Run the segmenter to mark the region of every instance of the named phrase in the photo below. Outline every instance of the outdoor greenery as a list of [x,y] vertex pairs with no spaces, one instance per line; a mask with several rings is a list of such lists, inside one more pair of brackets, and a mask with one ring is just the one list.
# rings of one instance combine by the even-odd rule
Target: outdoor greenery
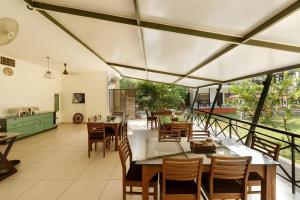
[[136,96],[137,104],[142,107],[151,110],[155,110],[158,108],[170,108],[177,109],[185,105],[185,100],[187,96],[187,89],[183,87],[167,84],[151,82],[151,81],[136,80],[130,79],[122,79],[120,82],[120,89],[136,89]]
[[[300,88],[299,79],[295,77],[293,73],[284,72],[278,76],[274,76],[260,117],[259,122],[261,124],[286,131],[298,134],[300,133],[300,117],[295,115],[295,111],[299,106]],[[251,121],[253,116],[264,84],[260,84],[251,80],[242,80],[244,81],[234,82],[230,89],[234,94],[233,98],[229,98],[226,103],[237,107],[240,112],[244,113],[244,119]],[[265,134],[270,135],[279,139],[290,142],[291,138],[278,133],[259,128],[256,130]],[[289,148],[281,151],[281,155],[287,158],[291,158],[291,152]],[[244,129],[240,129],[239,132],[242,135],[248,134],[248,131]],[[296,162],[300,163],[300,154],[296,151]],[[295,143],[299,144],[300,140],[296,139]],[[281,142],[282,147],[286,146],[284,142]],[[239,125],[242,127],[245,125],[241,124]]]
[[[282,129],[286,131],[294,131],[289,123],[292,118],[293,114],[293,109],[298,107],[297,101],[298,102],[300,96],[300,92],[299,81],[295,76],[288,73],[289,72],[284,72],[282,75],[273,77],[266,101],[265,101],[263,109],[259,121],[262,124],[268,125],[273,127]],[[236,106],[240,112],[244,113],[244,118],[250,120],[253,118],[256,107],[264,84],[259,84],[248,79],[243,81],[235,82],[231,87],[231,92],[235,94],[235,98],[228,99],[226,103]]]

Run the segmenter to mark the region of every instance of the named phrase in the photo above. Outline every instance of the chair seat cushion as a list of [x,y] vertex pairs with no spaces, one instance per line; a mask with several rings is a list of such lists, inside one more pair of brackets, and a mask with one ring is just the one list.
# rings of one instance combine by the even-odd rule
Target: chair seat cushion
[[180,181],[170,180],[166,180],[166,194],[196,194],[197,192],[197,186],[196,182],[192,180],[190,181]]
[[[214,189],[213,187],[214,193],[243,193],[243,189],[244,189],[240,181],[238,180],[217,179],[216,179],[214,179],[214,184],[213,182]],[[203,189],[209,193],[209,178],[208,174],[203,174],[202,179],[202,185]]]
[[[140,165],[135,164],[135,162],[132,162],[128,171],[126,175],[126,181],[142,181],[142,166]],[[157,182],[158,178],[158,175],[156,175],[149,181],[152,182]]]
[[250,172],[249,175],[249,176],[248,180],[251,181],[260,181],[261,179],[260,175],[258,173],[254,172]]

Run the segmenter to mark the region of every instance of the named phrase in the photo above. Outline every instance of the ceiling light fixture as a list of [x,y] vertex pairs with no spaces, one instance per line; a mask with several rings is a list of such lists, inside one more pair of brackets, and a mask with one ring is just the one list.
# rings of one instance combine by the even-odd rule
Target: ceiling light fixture
[[47,58],[48,68],[48,69],[44,75],[44,78],[47,79],[54,79],[54,77],[49,68],[50,57],[45,57]]

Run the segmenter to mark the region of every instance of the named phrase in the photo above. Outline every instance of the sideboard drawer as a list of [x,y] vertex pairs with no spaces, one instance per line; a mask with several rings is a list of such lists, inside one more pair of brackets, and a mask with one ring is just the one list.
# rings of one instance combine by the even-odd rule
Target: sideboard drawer
[[7,123],[8,125],[12,124],[21,123],[22,122],[22,118],[9,118],[11,119],[7,119]]

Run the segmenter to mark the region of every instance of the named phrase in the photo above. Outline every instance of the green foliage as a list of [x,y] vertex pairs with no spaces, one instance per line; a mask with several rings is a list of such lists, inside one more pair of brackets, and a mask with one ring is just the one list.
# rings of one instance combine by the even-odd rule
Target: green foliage
[[[297,102],[300,96],[300,92],[299,81],[295,76],[285,72],[282,75],[282,79],[278,80],[273,77],[272,81],[267,98],[264,105],[260,118],[260,123],[264,124],[268,124],[278,128],[284,129],[286,131],[291,131],[288,121],[292,119],[293,109],[297,107]],[[258,84],[250,80],[245,80],[236,82],[232,85],[231,89],[232,93],[236,94],[236,98],[234,98],[227,100],[227,103],[231,105],[237,106],[238,110],[244,113],[246,118],[250,120],[253,118],[255,111],[263,86],[262,84]]]
[[250,120],[254,116],[255,110],[256,107],[259,100],[259,97],[262,90],[263,86],[255,83],[248,80],[244,80],[242,81],[236,82],[231,86],[230,91],[238,96],[235,97],[227,100],[226,101],[227,104],[237,106],[238,110],[244,113],[245,115],[245,119],[249,119]]
[[120,89],[128,89],[128,85],[129,86],[136,89],[136,98],[137,102],[140,106],[148,108],[150,110],[154,110],[159,107],[168,108],[178,108],[185,104],[184,103],[187,93],[187,89],[183,87],[167,84],[151,82],[152,81],[144,81],[128,79],[122,79],[120,83]]

